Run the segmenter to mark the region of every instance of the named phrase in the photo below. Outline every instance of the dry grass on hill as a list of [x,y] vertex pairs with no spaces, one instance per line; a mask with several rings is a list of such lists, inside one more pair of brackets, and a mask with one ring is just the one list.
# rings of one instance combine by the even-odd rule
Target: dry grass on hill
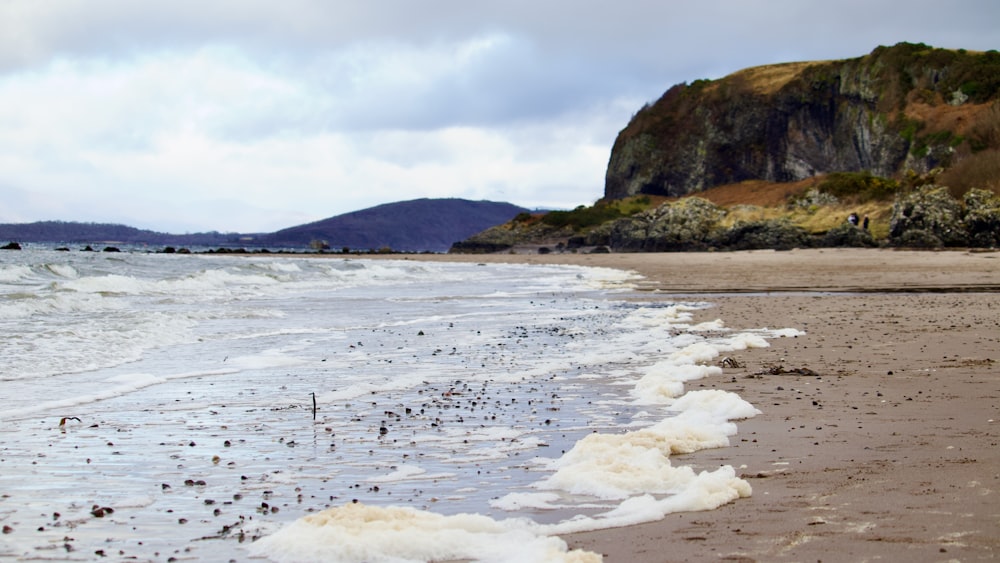
[[719,206],[726,207],[737,205],[750,205],[763,207],[784,206],[790,198],[801,195],[810,188],[817,186],[820,181],[819,176],[795,182],[787,183],[770,182],[762,180],[751,180],[738,183],[719,186],[692,195],[706,199]]
[[975,133],[972,129],[990,125],[996,127],[1000,114],[1000,107],[995,103],[971,104],[971,103],[954,106],[943,103],[943,99],[934,104],[915,102],[909,103],[905,108],[904,113],[907,118],[918,120],[924,124],[924,129],[920,133],[933,133],[941,131],[950,131],[957,135],[967,136]]
[[703,198],[721,207],[726,208],[728,213],[722,224],[729,226],[742,221],[761,221],[778,219],[784,217],[811,233],[823,233],[843,223],[850,213],[856,213],[861,217],[868,216],[870,221],[869,229],[876,238],[885,238],[888,234],[892,203],[876,201],[861,203],[845,203],[808,208],[799,208],[788,205],[796,198],[803,195],[806,191],[819,185],[823,179],[822,175],[794,182],[782,183],[754,180],[721,186],[690,195]]
[[[736,72],[730,75],[730,79],[741,83],[757,94],[769,95],[775,93],[786,84],[795,78],[805,69],[829,61],[806,61],[765,65],[748,68]],[[717,86],[718,82],[712,85]]]

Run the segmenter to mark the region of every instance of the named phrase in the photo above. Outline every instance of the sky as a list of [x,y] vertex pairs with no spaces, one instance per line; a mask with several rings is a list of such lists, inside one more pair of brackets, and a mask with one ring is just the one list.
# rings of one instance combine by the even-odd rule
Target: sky
[[973,50],[1000,49],[1000,3],[995,0],[826,0],[701,0],[694,2],[659,0],[501,0],[282,0],[0,0],[0,223],[52,220],[117,223],[164,232],[268,232],[386,203],[421,198],[459,198],[510,202],[528,208],[570,209],[602,198],[605,172],[614,139],[636,111],[677,83],[718,78],[745,67],[782,62],[850,58],[902,41]]

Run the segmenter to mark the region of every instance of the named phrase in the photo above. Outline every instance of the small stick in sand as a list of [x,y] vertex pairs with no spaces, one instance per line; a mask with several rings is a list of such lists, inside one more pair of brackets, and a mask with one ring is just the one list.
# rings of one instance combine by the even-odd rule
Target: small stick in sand
[[74,416],[70,417],[62,417],[59,423],[59,427],[62,432],[65,432],[65,426],[68,420],[74,420],[78,422],[82,422],[80,418]]
[[317,403],[316,402],[315,392],[311,392],[312,397],[312,401],[313,405],[312,410],[313,420],[316,420]]

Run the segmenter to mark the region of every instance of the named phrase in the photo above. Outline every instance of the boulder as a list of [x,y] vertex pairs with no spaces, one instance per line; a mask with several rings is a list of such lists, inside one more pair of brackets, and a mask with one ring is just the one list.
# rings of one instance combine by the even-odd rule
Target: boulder
[[[726,212],[711,202],[700,197],[689,197],[676,202],[664,204],[633,216],[616,221],[610,226],[607,237],[609,245],[616,251],[639,251],[650,252],[704,250],[712,246],[713,236]],[[594,237],[594,243],[600,243],[599,237]]]
[[810,237],[804,229],[793,224],[785,218],[767,220],[739,222],[731,228],[721,232],[716,240],[717,246],[731,250],[769,249],[782,250],[812,246]]
[[889,241],[892,246],[934,247],[939,246],[968,246],[968,241],[961,202],[953,199],[946,188],[934,185],[918,187],[913,191],[897,199],[893,206],[890,222]]
[[990,191],[979,189],[970,189],[963,198],[965,213],[962,221],[967,235],[968,246],[977,247],[1000,247],[1000,196]]
[[824,247],[875,247],[879,245],[872,236],[869,231],[847,222],[846,222],[830,230],[821,237],[818,245]]

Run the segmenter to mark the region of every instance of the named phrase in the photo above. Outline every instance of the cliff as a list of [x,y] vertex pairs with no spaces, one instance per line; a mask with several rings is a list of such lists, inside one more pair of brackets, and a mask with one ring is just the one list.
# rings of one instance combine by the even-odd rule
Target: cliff
[[704,80],[673,86],[656,102],[641,109],[615,139],[606,175],[605,199],[619,199],[641,194],[674,197],[700,192],[712,187],[752,180],[791,182],[830,172],[868,172],[881,177],[899,177],[906,171],[922,173],[951,164],[985,149],[1000,147],[997,125],[1000,93],[1000,53],[937,49],[921,44],[901,43],[891,47],[879,47],[866,56],[847,60],[780,64],[745,69],[718,80]]

